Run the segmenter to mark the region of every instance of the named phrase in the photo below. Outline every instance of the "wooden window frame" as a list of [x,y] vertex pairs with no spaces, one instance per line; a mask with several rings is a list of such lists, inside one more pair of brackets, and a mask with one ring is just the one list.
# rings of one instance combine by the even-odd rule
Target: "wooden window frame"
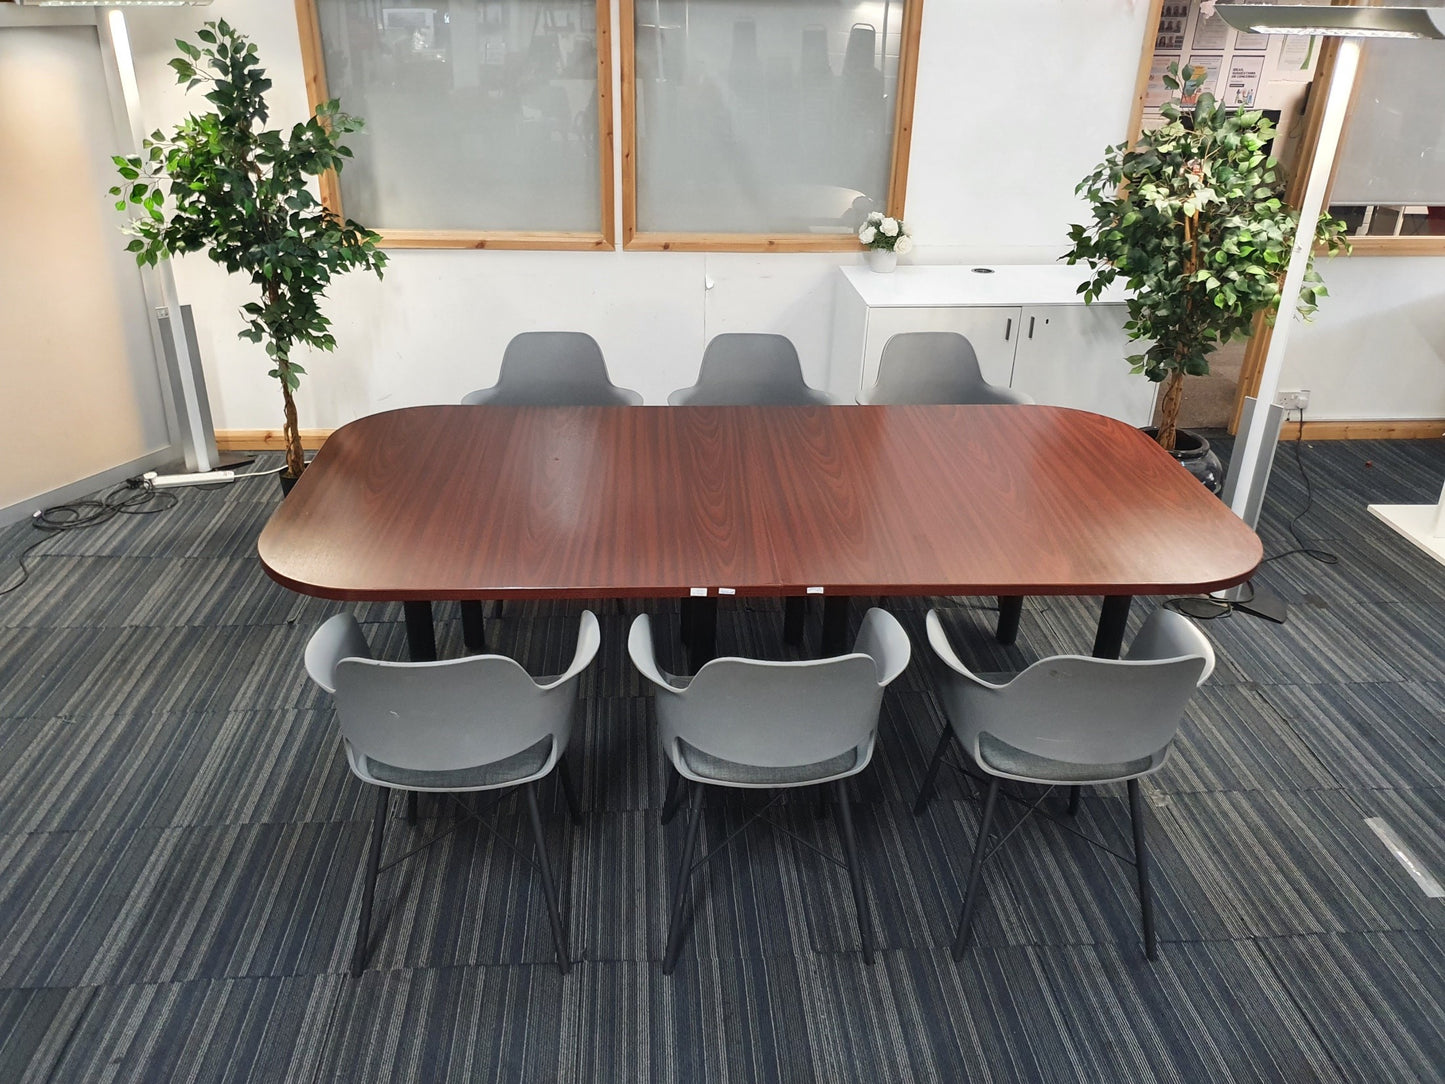
[[[595,0],[596,24],[600,229],[596,231],[537,231],[401,229],[373,227],[381,235],[383,248],[608,251],[615,249],[613,112],[611,0]],[[313,112],[319,104],[329,100],[316,0],[295,0],[295,5],[308,101]],[[343,216],[339,180],[335,172],[329,172],[320,178],[322,204],[339,216]]]
[[[635,0],[619,0],[622,149],[622,221],[623,249],[630,251],[737,252],[836,252],[860,250],[857,238],[852,233],[828,234],[665,232],[644,232],[637,229],[636,107]],[[901,220],[904,216],[922,16],[924,0],[908,0],[901,31],[894,123],[886,213]]]

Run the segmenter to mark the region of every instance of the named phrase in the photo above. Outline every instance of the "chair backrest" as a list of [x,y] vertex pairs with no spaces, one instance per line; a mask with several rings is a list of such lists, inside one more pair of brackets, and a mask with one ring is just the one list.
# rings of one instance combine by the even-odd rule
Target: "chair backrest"
[[[1033,755],[1077,765],[1123,764],[1154,758],[1153,768],[1161,765],[1193,691],[1211,672],[1215,655],[1206,638],[1188,620],[1163,608],[1151,615],[1134,643],[1141,646],[1126,659],[1112,660],[1073,655],[1053,656],[1037,661],[1000,688],[957,673],[947,673],[943,691],[951,716],[968,720],[969,728]],[[934,612],[928,618],[930,641],[943,632]],[[1169,654],[1152,654],[1162,647]]]
[[504,656],[484,655],[434,662],[388,662],[357,656],[340,658],[334,665],[334,688],[338,721],[343,735],[355,751],[368,759],[409,771],[445,771],[491,764],[521,752],[548,736],[553,739],[552,757],[562,754],[571,736],[579,675],[591,661],[601,641],[596,615],[584,610],[579,626],[577,650],[566,674],[541,685],[517,662]]
[[638,405],[643,401],[640,393],[612,385],[600,347],[590,335],[579,332],[526,332],[514,336],[504,351],[497,385],[474,391],[463,397],[462,402],[467,405],[527,406],[583,406]]
[[690,387],[675,391],[667,397],[670,405],[742,406],[747,405],[827,405],[831,400],[825,393],[812,388],[805,382],[797,352],[791,341],[781,334],[725,333],[714,337],[705,349],[696,383]]
[[981,373],[975,350],[967,338],[956,332],[905,332],[889,337],[881,354],[876,384],[864,390],[861,401],[871,404],[1031,404],[1031,398],[1020,392],[987,383]]
[[[737,763],[769,768],[798,767],[822,762],[869,744],[876,731],[883,690],[907,664],[910,650],[906,634],[893,616],[875,608],[867,613],[852,654],[815,661],[786,662],[724,657],[707,662],[683,689],[661,682],[656,703],[662,745],[670,751],[678,738],[705,754]],[[656,675],[650,620],[643,614],[633,621],[628,648],[643,674]]]

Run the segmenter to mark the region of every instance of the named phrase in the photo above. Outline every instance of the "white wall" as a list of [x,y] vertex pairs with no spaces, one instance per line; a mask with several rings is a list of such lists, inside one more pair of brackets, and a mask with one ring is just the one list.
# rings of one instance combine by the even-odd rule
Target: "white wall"
[[1445,419],[1445,257],[1337,257],[1318,262],[1329,293],[1321,302],[1317,317],[1309,325],[1296,322],[1291,331],[1280,388],[1312,390],[1307,418],[1348,420]]
[[129,470],[170,448],[164,407],[140,277],[120,231],[123,220],[104,193],[112,182],[110,156],[122,149],[112,118],[100,45],[94,26],[0,25],[0,306],[0,523],[30,514],[38,503],[54,503],[50,495],[116,469]]
[[[475,252],[396,250],[384,283],[353,275],[334,286],[329,309],[340,345],[335,355],[305,360],[312,377],[301,387],[300,410],[303,427],[333,427],[368,412],[416,403],[447,402],[493,381],[506,340],[519,331],[547,327],[586,330],[599,339],[617,383],[637,388],[653,403],[694,378],[705,339],[722,330],[779,331],[795,339],[809,378],[821,381],[831,319],[833,268],[858,256],[647,253]],[[907,209],[923,262],[1051,262],[1066,246],[1066,227],[1083,215],[1072,193],[1077,182],[1125,132],[1149,3],[1139,0],[925,0]],[[173,124],[189,105],[166,69],[176,38],[208,19],[225,18],[252,36],[273,79],[273,124],[288,124],[304,115],[306,105],[293,0],[219,0],[201,9],[131,9],[129,17],[148,130]],[[200,256],[176,267],[181,296],[194,306],[217,429],[272,429],[279,424],[279,398],[258,348],[235,339],[236,310],[250,293]],[[1393,378],[1406,367],[1397,365],[1367,384],[1384,416],[1416,417],[1430,397],[1411,381]],[[1371,325],[1379,294],[1373,274],[1342,275],[1330,304]],[[1348,381],[1312,380],[1317,417],[1361,417]],[[1445,266],[1424,261],[1435,295],[1445,294]],[[1312,336],[1331,327],[1323,316]],[[1380,269],[1398,261],[1363,261]]]

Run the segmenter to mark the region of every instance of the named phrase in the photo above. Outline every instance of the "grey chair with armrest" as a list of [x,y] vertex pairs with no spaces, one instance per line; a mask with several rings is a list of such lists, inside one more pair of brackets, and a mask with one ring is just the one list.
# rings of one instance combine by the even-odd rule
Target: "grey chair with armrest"
[[[611,381],[600,346],[593,337],[583,332],[557,331],[523,332],[513,337],[505,348],[496,385],[470,392],[461,399],[463,405],[498,406],[633,406],[642,404],[642,396],[634,390],[617,387]],[[464,640],[469,651],[486,651],[484,607],[481,601],[460,602]]]
[[556,770],[574,823],[581,817],[564,758],[574,724],[579,677],[594,658],[600,645],[599,623],[591,611],[582,612],[573,661],[561,676],[534,680],[518,662],[504,656],[482,655],[435,662],[392,662],[373,659],[362,629],[350,614],[337,615],[320,626],[307,645],[304,662],[311,679],[333,695],[348,764],[355,777],[378,788],[352,972],[360,975],[366,960],[372,908],[392,791],[449,793],[523,788],[558,965],[564,975],[569,967],[569,948],[546,850],[535,784]]
[[[669,394],[669,406],[786,406],[831,405],[831,396],[806,384],[795,345],[784,335],[765,333],[723,333],[713,337],[705,349],[696,383]],[[686,600],[683,606],[683,635],[685,644],[692,645],[699,623],[714,619],[715,600],[698,601]],[[806,609],[806,598],[796,596],[785,599],[784,640],[793,646],[802,642]]]
[[676,678],[657,665],[650,617],[641,614],[631,625],[628,648],[634,665],[654,686],[660,744],[673,771],[662,821],[668,823],[685,800],[687,807],[685,845],[673,888],[663,973],[672,974],[683,944],[685,907],[701,823],[703,786],[786,791],[798,787],[828,785],[834,791],[834,808],[848,868],[865,962],[872,962],[873,936],[845,781],[865,769],[872,758],[884,688],[902,672],[911,657],[908,638],[896,619],[876,607],[866,613],[851,654],[816,661],[786,662],[721,657],[706,663],[692,679]]
[[1208,640],[1187,618],[1161,607],[1148,617],[1122,660],[1065,655],[1042,658],[1017,675],[977,675],[968,669],[953,650],[936,609],[927,613],[926,624],[930,646],[943,665],[939,688],[948,721],[927,771],[913,811],[919,816],[931,800],[937,773],[951,742],[956,740],[987,780],[982,817],[953,948],[954,959],[960,959],[967,948],[1002,779],[1069,788],[1125,781],[1131,814],[1136,874],[1146,958],[1154,960],[1156,951],[1145,822],[1138,780],[1164,767],[1189,699],[1214,669],[1214,652]]
[[[967,405],[1031,405],[1035,401],[1023,392],[989,383],[983,378],[974,348],[966,337],[956,332],[928,332],[901,332],[887,339],[881,354],[876,382],[861,393],[859,401],[871,405],[917,405],[940,404]],[[1022,612],[1023,596],[999,596],[998,601],[999,619],[997,637],[1000,643],[1011,644],[1015,641]]]

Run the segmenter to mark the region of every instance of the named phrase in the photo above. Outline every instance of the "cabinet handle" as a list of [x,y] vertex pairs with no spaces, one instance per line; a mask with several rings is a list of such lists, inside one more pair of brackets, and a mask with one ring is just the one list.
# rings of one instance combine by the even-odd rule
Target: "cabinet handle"
[[1011,337],[1012,319],[1008,317],[1006,325],[1005,341],[1009,341]]
[[1032,340],[1034,333],[1035,317],[1031,316],[1029,323],[1028,337]]

